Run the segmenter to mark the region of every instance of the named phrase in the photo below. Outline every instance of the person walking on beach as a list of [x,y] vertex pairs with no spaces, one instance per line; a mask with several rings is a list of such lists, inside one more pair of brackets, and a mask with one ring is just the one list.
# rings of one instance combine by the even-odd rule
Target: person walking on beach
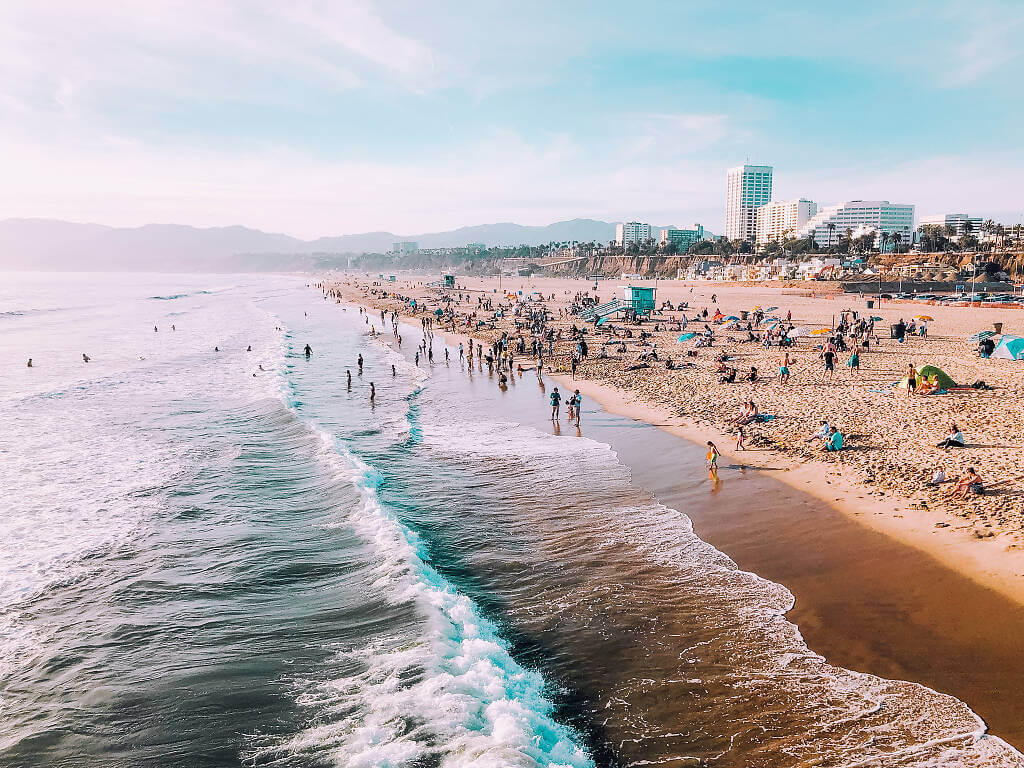
[[859,373],[859,353],[855,347],[846,365],[850,368],[851,376],[853,376]]
[[706,456],[706,464],[709,471],[709,475],[713,481],[717,481],[718,473],[718,462],[720,454],[715,444],[711,441],[707,441],[708,450]]
[[462,343],[460,343],[459,346],[459,359],[460,363],[463,362],[464,358],[464,347]]
[[551,417],[551,421],[557,421],[559,417],[558,413],[560,404],[561,396],[557,387],[555,387],[550,396],[550,402],[552,410]]
[[742,426],[738,426],[736,434],[736,441],[735,446],[737,450],[745,450],[744,437],[745,439],[744,431]]
[[789,383],[791,373],[790,368],[792,361],[787,350],[784,355],[780,368],[780,383],[785,385]]
[[582,407],[582,397],[579,390],[575,389],[573,397],[573,412],[577,426],[579,426]]
[[835,353],[832,349],[830,344],[827,342],[821,356],[824,362],[824,373],[830,382],[834,374]]

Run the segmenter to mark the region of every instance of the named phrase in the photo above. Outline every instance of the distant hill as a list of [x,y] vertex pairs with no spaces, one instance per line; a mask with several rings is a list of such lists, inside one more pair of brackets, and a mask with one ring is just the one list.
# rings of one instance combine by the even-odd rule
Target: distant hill
[[0,222],[0,268],[52,270],[133,270],[145,271],[270,270],[306,269],[324,265],[326,255],[359,254],[366,252],[387,252],[395,241],[413,240],[423,248],[455,247],[478,241],[488,246],[529,245],[576,240],[606,243],[614,237],[615,223],[586,219],[557,222],[546,226],[526,226],[510,223],[471,226],[443,232],[408,235],[378,232],[327,237],[307,241],[278,233],[270,233],[240,226],[204,228],[172,224],[152,224],[135,228],[120,228],[42,219],[9,219]]

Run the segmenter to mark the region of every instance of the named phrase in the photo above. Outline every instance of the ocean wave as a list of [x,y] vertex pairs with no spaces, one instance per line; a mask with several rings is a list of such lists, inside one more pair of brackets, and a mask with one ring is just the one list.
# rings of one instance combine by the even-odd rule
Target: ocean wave
[[[321,435],[323,460],[350,480],[360,493],[362,504],[337,524],[355,530],[375,551],[375,585],[384,590],[396,604],[413,604],[424,619],[424,633],[419,637],[377,638],[367,646],[339,651],[339,666],[359,666],[353,673],[326,681],[306,681],[297,702],[311,711],[316,724],[279,743],[255,745],[250,756],[255,762],[270,761],[287,754],[328,753],[343,766],[357,767],[432,764],[448,766],[564,766],[568,768],[588,768],[594,764],[571,730],[552,719],[553,704],[545,694],[545,682],[538,672],[524,668],[514,660],[495,625],[481,615],[469,597],[459,592],[431,566],[422,542],[382,502],[378,492],[380,475],[325,431],[307,421]],[[295,390],[286,384],[282,392],[287,402]]]

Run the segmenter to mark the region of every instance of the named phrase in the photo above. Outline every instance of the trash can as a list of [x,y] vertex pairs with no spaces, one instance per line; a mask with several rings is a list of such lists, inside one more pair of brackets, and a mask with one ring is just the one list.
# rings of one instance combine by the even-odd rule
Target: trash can
[[868,309],[872,309],[874,306],[874,300],[867,300],[866,304]]
[[994,322],[993,325],[994,325],[994,329],[996,334],[1001,334],[1002,332],[1002,327],[1003,323],[1001,322]]

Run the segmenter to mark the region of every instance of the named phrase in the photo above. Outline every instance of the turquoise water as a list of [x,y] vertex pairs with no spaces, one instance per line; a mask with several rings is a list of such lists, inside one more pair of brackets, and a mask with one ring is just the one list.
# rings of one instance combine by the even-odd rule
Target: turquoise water
[[402,354],[366,334],[371,318],[324,298],[301,277],[14,275],[0,288],[0,468],[0,684],[0,765],[325,766],[855,765],[1012,765],[1020,759],[959,702],[926,689],[837,669],[809,651],[785,614],[793,602],[786,588],[745,572],[694,535],[684,511],[669,509],[636,486],[606,439],[618,422],[588,405],[586,435],[538,429],[550,384],[528,374],[501,391],[486,371],[443,359],[444,343],[434,340],[435,365],[418,367],[408,358],[420,331],[406,327]]

